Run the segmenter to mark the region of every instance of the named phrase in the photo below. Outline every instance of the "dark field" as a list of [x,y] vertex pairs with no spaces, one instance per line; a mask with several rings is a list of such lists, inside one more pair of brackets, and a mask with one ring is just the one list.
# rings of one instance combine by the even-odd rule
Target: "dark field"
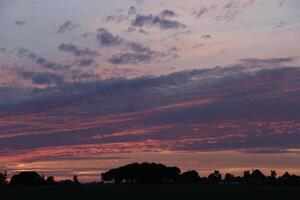
[[87,186],[65,187],[50,187],[28,188],[12,188],[0,189],[0,200],[29,199],[34,199],[45,200],[64,199],[68,200],[77,199],[85,200],[94,199],[117,200],[173,200],[196,199],[226,199],[257,200],[262,199],[267,200],[280,199],[287,200],[291,199],[296,200],[300,200],[300,186],[220,186],[198,185],[98,185],[96,186]]

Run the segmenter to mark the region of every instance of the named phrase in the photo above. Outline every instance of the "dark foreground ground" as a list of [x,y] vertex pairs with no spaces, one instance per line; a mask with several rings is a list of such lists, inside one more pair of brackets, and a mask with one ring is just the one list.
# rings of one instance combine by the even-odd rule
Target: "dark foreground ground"
[[186,185],[100,185],[96,186],[57,187],[24,188],[10,188],[0,189],[0,199],[3,200],[26,199],[53,200],[60,199],[73,200],[77,199],[84,200],[95,199],[102,200],[100,199],[109,200],[185,200],[183,199],[191,200],[196,199],[198,200],[203,199],[207,200],[212,199],[218,199],[261,200],[272,200],[277,199],[290,200],[300,200],[300,186],[220,186]]

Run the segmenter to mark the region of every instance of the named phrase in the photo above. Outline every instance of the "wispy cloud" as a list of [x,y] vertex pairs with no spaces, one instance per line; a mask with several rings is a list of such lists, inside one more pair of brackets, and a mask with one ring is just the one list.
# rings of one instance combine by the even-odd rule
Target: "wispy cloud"
[[67,21],[61,25],[59,27],[57,31],[57,33],[61,33],[70,32],[79,27],[80,25],[75,23],[72,21],[69,20]]
[[61,43],[58,48],[61,52],[62,51],[66,52],[71,53],[76,56],[98,56],[100,55],[97,51],[88,49],[88,48],[81,49],[73,44],[67,43]]
[[131,25],[134,26],[138,27],[151,26],[156,26],[163,30],[168,29],[173,29],[186,28],[186,25],[183,24],[175,20],[171,20],[163,18],[159,17],[161,16],[149,15],[137,15],[134,20],[133,19]]
[[70,66],[72,65],[61,64],[48,60],[45,58],[36,54],[25,48],[20,48],[18,51],[17,55],[21,58],[25,57],[29,59],[39,65],[43,67],[55,70],[61,70],[72,67]]

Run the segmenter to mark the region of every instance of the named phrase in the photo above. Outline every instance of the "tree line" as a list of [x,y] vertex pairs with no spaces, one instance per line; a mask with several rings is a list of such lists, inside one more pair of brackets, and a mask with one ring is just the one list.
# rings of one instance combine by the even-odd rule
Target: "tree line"
[[228,173],[224,176],[217,170],[210,174],[206,177],[200,177],[197,171],[193,170],[182,172],[180,168],[176,167],[168,167],[162,164],[150,163],[133,163],[118,168],[112,169],[106,172],[101,174],[102,180],[105,183],[114,183],[119,184],[124,183],[141,184],[145,183],[152,184],[169,184],[173,183],[178,184],[235,184],[240,185],[244,184],[249,185],[300,185],[300,176],[292,175],[287,172],[282,175],[283,176],[277,177],[276,171],[271,171],[269,176],[264,175],[259,169],[244,171],[243,176],[235,176],[232,174]]
[[[200,177],[197,171],[193,170],[182,172],[180,168],[176,167],[169,167],[159,163],[148,163],[134,163],[113,169],[101,174],[102,181],[94,184],[190,184],[235,185],[300,185],[300,177],[296,175],[292,175],[287,172],[278,177],[276,171],[271,171],[269,176],[264,175],[261,171],[257,169],[250,171],[249,170],[245,171],[242,176],[235,176],[232,174],[228,173],[223,176],[217,169],[206,177]],[[33,171],[28,171],[26,172],[21,172],[18,174],[11,177],[9,182],[8,180],[8,176],[6,172],[0,172],[0,187],[31,186],[57,186],[66,185],[73,186],[81,184],[77,176],[73,176],[73,180],[68,180],[56,181],[53,176],[45,177]]]

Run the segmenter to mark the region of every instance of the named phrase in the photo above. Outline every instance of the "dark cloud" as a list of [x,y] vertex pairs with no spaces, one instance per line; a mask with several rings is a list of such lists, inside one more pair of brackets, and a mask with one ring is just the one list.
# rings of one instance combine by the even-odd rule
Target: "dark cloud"
[[191,32],[191,30],[187,30],[183,31],[180,31],[173,34],[173,38],[174,36],[175,38],[182,35],[190,34]]
[[288,23],[284,21],[281,21],[278,23],[274,26],[273,25],[273,29],[278,29],[284,27],[288,25]]
[[15,20],[15,25],[21,26],[25,24],[26,22],[25,21],[21,21],[17,20],[16,22]]
[[121,53],[113,55],[109,60],[110,63],[115,64],[130,64],[147,63],[154,60],[158,58],[163,58],[170,57],[175,58],[178,56],[177,53],[177,49],[175,48],[171,48],[164,52],[155,51],[144,45],[140,43],[134,42],[127,42],[126,47],[132,52]]
[[201,19],[204,17],[210,17],[215,20],[218,21],[230,22],[234,20],[240,15],[244,12],[245,9],[251,5],[252,5],[256,2],[253,0],[245,0],[243,1],[229,1],[222,5],[221,3],[216,5],[205,6],[200,8],[193,8],[191,12],[192,15],[197,19]]
[[100,55],[97,51],[91,50],[87,48],[81,49],[73,44],[69,44],[63,43],[59,45],[58,49],[61,51],[67,52],[71,53],[76,56],[98,56]]
[[287,1],[288,0],[281,0],[278,4],[278,6],[282,7]]
[[50,61],[45,58],[34,53],[29,51],[28,49],[22,48],[18,50],[17,55],[21,58],[25,57],[31,60],[31,61],[44,67],[47,68],[55,70],[60,70],[67,69],[71,67],[71,65],[63,64],[59,64],[55,62]]
[[[6,85],[8,86],[0,86],[0,103],[1,111],[4,113],[6,109],[4,109],[6,104],[10,104],[12,103],[25,101],[23,100],[32,97],[30,93],[26,89],[16,86],[10,86]],[[13,109],[11,108],[8,110],[12,111]]]
[[150,34],[146,31],[142,29],[138,29],[138,32],[143,34],[147,35]]
[[197,19],[199,19],[209,11],[208,8],[204,7],[200,8],[198,11],[198,9],[194,9],[192,12],[192,14],[196,16]]
[[54,62],[48,60],[43,57],[40,57],[35,54],[30,54],[29,57],[30,58],[38,64],[47,68],[54,69],[54,70],[66,68],[67,68],[71,67],[67,65],[63,65],[63,66]]
[[127,14],[123,14],[118,11],[118,14],[115,14],[107,16],[104,20],[106,22],[111,22],[120,23],[129,19],[131,18],[129,17],[136,15],[137,13],[137,9],[133,6],[132,6],[128,9]]
[[138,14],[135,18],[136,19],[132,20],[131,25],[137,27],[142,27],[146,25],[151,26],[157,26],[161,29],[173,29],[186,28],[186,25],[174,20],[170,20],[163,18],[159,16],[149,15],[142,15]]
[[94,59],[90,58],[86,58],[88,59],[83,59],[79,61],[79,66],[83,67],[87,67],[90,66],[95,63]]
[[202,38],[207,39],[211,39],[213,37],[209,34],[204,34],[206,35],[202,35]]
[[75,24],[75,23],[69,20],[70,21],[67,21],[58,28],[57,33],[63,33],[72,31],[78,27],[79,27],[79,24]]
[[289,152],[285,149],[281,148],[249,148],[251,149],[240,150],[240,152],[251,154],[274,154],[283,153],[287,153]]
[[23,78],[30,79],[31,79],[33,83],[37,84],[46,85],[59,85],[63,83],[64,82],[64,78],[61,76],[56,74],[43,72],[21,72],[20,74]]
[[97,40],[101,46],[115,46],[120,45],[124,43],[124,39],[116,35],[116,36],[111,33],[106,29],[104,28],[99,28],[97,32]]
[[[73,83],[76,83],[73,85],[81,85],[85,83],[87,83],[87,84],[92,82],[99,81],[100,77],[98,74],[95,74],[91,72],[84,72],[78,69],[74,70],[71,70],[70,73]],[[79,66],[81,64],[82,67],[87,67],[90,63],[91,65],[95,62],[92,60],[91,61],[88,59],[84,59],[79,62]]]
[[239,60],[245,64],[255,66],[267,66],[272,67],[277,66],[281,66],[285,64],[288,64],[295,60],[295,58],[293,57],[285,57],[281,58],[274,58],[264,59],[250,58]]
[[131,6],[128,10],[128,15],[133,15],[137,14],[137,9],[133,6]]
[[5,53],[7,52],[6,48],[0,48],[0,52]]
[[98,43],[99,41],[100,45],[109,47],[112,46],[122,46],[126,47],[129,51],[113,55],[109,58],[108,62],[114,64],[129,64],[146,63],[158,57],[164,57],[168,55],[166,53],[154,51],[148,47],[142,44],[141,43],[128,41],[121,37],[120,36],[111,34],[108,30],[101,28],[103,29],[98,29],[97,37]]
[[163,10],[160,14],[161,17],[172,17],[176,15],[176,13],[174,11],[170,10]]
[[197,44],[193,46],[193,48],[197,48],[205,46],[205,44],[201,43],[199,44]]
[[135,64],[139,63],[150,62],[153,58],[153,53],[122,53],[114,55],[109,59],[109,61],[110,63],[115,64]]
[[149,35],[149,33],[143,29],[139,28],[141,29],[135,29],[137,28],[131,26],[127,28],[129,29],[126,30],[126,32],[135,32],[140,33],[145,35]]
[[138,4],[141,4],[145,2],[145,0],[136,0],[134,1]]
[[237,16],[241,15],[243,13],[244,9],[251,5],[255,3],[255,1],[253,0],[249,0],[245,1],[233,1],[228,3],[223,6],[221,13],[217,16],[216,15],[216,20],[221,21],[231,22],[231,21],[235,20]]
[[240,3],[238,2],[231,2],[227,4],[226,4],[223,9],[224,10],[224,14],[221,15],[216,18],[217,20],[226,21],[233,21],[236,17],[237,16],[241,14],[241,12]]
[[104,21],[109,22],[114,22],[119,23],[123,21],[128,19],[128,16],[125,16],[121,14],[122,15],[110,15],[105,18]]
[[95,36],[96,34],[92,32],[84,32],[83,35],[82,33],[80,37],[86,38],[91,36]]
[[145,53],[149,53],[153,52],[149,47],[145,47],[145,46],[139,43],[133,42],[129,43],[127,45],[128,49],[129,48],[136,52]]

